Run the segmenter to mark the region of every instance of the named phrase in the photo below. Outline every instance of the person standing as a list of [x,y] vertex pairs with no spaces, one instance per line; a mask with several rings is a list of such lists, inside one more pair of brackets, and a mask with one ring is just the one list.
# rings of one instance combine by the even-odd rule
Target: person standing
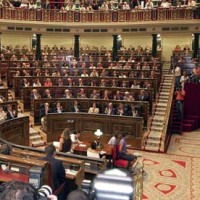
[[182,119],[183,115],[183,107],[185,95],[185,92],[183,88],[181,87],[179,88],[178,88],[175,94],[176,96],[176,107],[179,120],[180,119]]

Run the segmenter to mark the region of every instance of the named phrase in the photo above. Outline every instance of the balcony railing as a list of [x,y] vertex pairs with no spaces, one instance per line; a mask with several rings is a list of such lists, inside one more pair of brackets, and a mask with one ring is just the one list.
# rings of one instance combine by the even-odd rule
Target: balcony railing
[[35,9],[31,10],[23,8],[16,8],[2,7],[0,10],[0,19],[15,20],[31,21],[54,22],[70,22],[92,23],[125,22],[157,21],[176,20],[187,20],[200,19],[200,7],[191,8],[189,7],[183,7],[163,8],[140,10],[128,10],[106,11],[69,11],[53,10],[39,9],[41,10]]

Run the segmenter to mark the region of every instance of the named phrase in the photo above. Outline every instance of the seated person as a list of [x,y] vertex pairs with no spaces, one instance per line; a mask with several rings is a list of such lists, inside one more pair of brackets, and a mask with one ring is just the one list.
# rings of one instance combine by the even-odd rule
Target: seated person
[[118,141],[117,143],[118,137],[118,133],[116,132],[110,139],[108,142],[109,145],[113,146],[117,145]]
[[116,113],[115,108],[113,106],[112,102],[109,102],[107,107],[105,109],[105,114],[110,115],[115,115]]
[[41,85],[39,78],[38,78],[34,81],[33,86],[36,87],[40,87]]
[[69,89],[66,89],[64,93],[63,98],[69,99],[72,98],[72,95]]
[[64,111],[60,102],[57,102],[53,112],[56,113],[60,113],[64,112]]
[[138,117],[140,117],[141,113],[140,111],[141,109],[140,108],[136,108],[136,106],[135,105],[131,105],[131,107],[128,113],[129,116]]
[[50,87],[54,85],[53,84],[50,78],[47,78],[45,82],[44,83],[45,88],[46,87]]
[[0,103],[6,101],[6,98],[2,95],[0,93]]
[[72,145],[72,141],[70,135],[70,131],[68,128],[63,131],[59,140],[59,144],[58,149],[60,152],[71,152]]
[[77,98],[87,98],[86,95],[85,90],[82,88],[81,88],[79,93],[77,93]]
[[138,154],[135,154],[128,152],[127,148],[126,137],[125,139],[125,134],[120,133],[119,136],[120,141],[119,144],[119,149],[118,156],[121,160],[122,159],[129,161],[130,166],[132,166],[135,162],[137,159],[137,157],[141,156],[141,155],[137,153]]
[[116,114],[122,116],[122,115],[126,115],[126,113],[127,111],[122,103],[121,102],[117,108],[116,113]]
[[80,131],[76,130],[74,132],[70,134],[70,136],[72,143],[73,147],[72,145],[72,149],[74,149],[75,146],[73,145],[79,144],[77,143],[82,143],[79,139],[80,135],[81,135]]
[[115,92],[117,93],[114,95],[114,100],[123,100],[123,97],[120,91],[119,90]]
[[124,97],[123,96],[124,101],[134,101],[135,100],[133,96],[131,95],[129,91],[126,91]]
[[91,143],[91,148],[90,146],[87,150],[87,156],[89,157],[100,158],[100,156],[99,151],[95,150],[97,149],[97,142],[95,141]]
[[78,102],[77,100],[74,100],[72,105],[70,107],[70,112],[77,112],[75,113],[80,112],[81,112],[81,106]]
[[1,122],[5,121],[6,117],[6,112],[4,111],[2,106],[0,106],[0,122]]
[[53,95],[51,93],[49,89],[46,89],[44,94],[43,97],[44,98],[53,98]]
[[93,114],[99,114],[99,107],[98,109],[95,102],[91,105],[93,106],[89,108],[88,113]]
[[33,89],[31,93],[30,98],[32,100],[36,99],[40,99],[41,97],[39,93],[38,94],[37,89]]
[[100,99],[100,94],[97,92],[98,91],[94,89],[92,93],[91,95],[90,93],[90,98],[93,99]]
[[145,95],[145,90],[140,90],[140,94],[138,96],[138,100],[141,101],[149,101],[149,97],[146,93]]
[[7,106],[6,119],[9,120],[9,119],[13,119],[17,117],[17,114],[15,110],[14,111],[11,104],[10,104],[8,105]]

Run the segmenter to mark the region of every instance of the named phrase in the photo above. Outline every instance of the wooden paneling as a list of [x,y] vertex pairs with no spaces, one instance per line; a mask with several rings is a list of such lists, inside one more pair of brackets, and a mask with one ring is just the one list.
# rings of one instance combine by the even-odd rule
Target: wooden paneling
[[104,134],[110,136],[117,131],[125,132],[127,135],[129,142],[133,147],[141,149],[141,142],[143,135],[143,120],[142,118],[138,118],[122,116],[99,115],[82,113],[63,113],[61,114],[47,114],[45,118],[45,126],[44,128],[47,134],[47,142],[51,142],[58,139],[62,131],[66,128],[70,128],[74,129],[79,130],[82,132],[95,132],[97,128],[98,129],[100,128]]

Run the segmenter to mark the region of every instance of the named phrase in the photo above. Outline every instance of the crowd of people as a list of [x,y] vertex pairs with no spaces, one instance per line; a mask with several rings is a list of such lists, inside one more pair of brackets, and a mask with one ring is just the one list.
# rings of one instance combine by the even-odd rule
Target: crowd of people
[[117,1],[113,0],[109,1],[98,0],[90,1],[85,0],[75,1],[69,1],[65,2],[64,0],[54,1],[53,0],[37,2],[36,1],[22,0],[13,1],[11,0],[3,0],[2,2],[4,6],[10,6],[8,7],[18,8],[39,9],[43,8],[44,9],[60,9],[62,12],[67,11],[94,11],[99,10],[103,11],[116,10],[121,10],[142,9],[152,9],[158,7],[165,8],[169,8],[173,6],[183,7],[184,6],[194,7],[196,4],[195,0],[179,1],[173,0],[166,1],[168,0],[163,0],[157,4],[154,4],[152,0],[144,0],[146,1],[139,0],[135,0],[129,1],[131,0],[123,1]]

